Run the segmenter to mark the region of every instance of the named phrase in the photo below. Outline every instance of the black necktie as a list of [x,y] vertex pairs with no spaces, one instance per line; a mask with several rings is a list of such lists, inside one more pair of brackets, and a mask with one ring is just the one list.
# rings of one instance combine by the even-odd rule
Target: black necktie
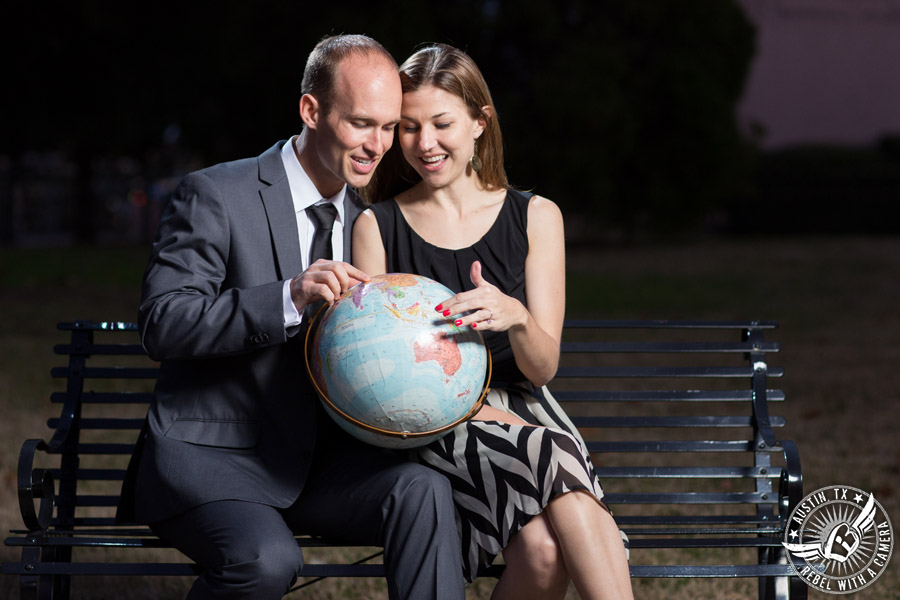
[[312,205],[305,210],[315,224],[316,228],[313,237],[310,253],[309,265],[311,265],[317,260],[323,258],[329,260],[333,259],[332,246],[332,230],[335,219],[337,215],[337,210],[332,203]]
[[[305,210],[316,226],[310,251],[309,263],[310,267],[316,260],[321,259],[331,260],[333,256],[332,245],[332,229],[338,211],[332,203],[312,205]],[[325,301],[318,301],[306,306],[304,320],[309,324]]]

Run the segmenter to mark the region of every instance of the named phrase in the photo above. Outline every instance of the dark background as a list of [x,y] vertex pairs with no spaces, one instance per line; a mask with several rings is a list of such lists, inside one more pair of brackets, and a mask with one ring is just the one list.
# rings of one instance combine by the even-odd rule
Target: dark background
[[423,42],[446,42],[465,49],[481,67],[492,90],[504,133],[510,182],[556,200],[566,213],[570,243],[616,242],[697,234],[776,233],[896,233],[900,226],[885,217],[900,196],[900,138],[887,132],[867,146],[799,146],[763,151],[764,131],[739,127],[736,112],[757,46],[757,31],[736,0],[546,1],[458,0],[439,4],[416,1],[315,3],[283,0],[253,2],[226,0],[217,2],[160,2],[138,7],[112,2],[16,3],[4,9],[2,31],[6,62],[0,142],[0,245],[24,246],[144,242],[152,237],[159,211],[177,180],[187,171],[220,161],[255,155],[299,130],[297,103],[305,57],[318,39],[328,33],[366,33],[380,40],[400,63]]

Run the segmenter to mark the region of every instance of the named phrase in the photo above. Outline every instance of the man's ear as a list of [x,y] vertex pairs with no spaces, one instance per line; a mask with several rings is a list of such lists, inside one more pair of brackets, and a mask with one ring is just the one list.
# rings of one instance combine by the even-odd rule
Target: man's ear
[[315,130],[320,116],[319,104],[315,97],[309,94],[304,94],[299,101],[299,115],[304,124],[310,129]]

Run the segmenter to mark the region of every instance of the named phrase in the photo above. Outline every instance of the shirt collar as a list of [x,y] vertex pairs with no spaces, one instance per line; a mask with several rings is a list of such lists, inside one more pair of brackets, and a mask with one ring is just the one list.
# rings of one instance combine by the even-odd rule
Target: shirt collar
[[[294,145],[297,136],[293,136],[283,145],[281,154],[288,180],[295,212],[305,211],[308,207],[318,203],[323,199],[296,156]],[[345,183],[337,194],[324,200],[333,204],[338,212],[337,219],[339,223],[344,224],[344,200],[347,188]]]

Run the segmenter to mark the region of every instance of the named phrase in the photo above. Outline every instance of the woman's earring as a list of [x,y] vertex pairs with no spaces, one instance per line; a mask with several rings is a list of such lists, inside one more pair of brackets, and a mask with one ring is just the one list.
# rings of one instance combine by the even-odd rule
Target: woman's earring
[[470,161],[471,166],[473,170],[477,173],[482,169],[483,165],[482,161],[478,155],[478,144],[476,138],[474,145],[474,151]]

